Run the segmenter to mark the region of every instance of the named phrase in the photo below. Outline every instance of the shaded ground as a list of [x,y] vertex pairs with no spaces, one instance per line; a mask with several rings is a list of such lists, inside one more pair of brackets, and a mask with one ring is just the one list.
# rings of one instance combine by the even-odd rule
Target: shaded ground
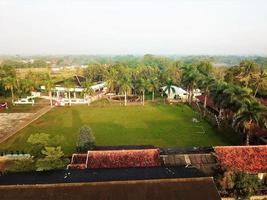
[[155,179],[170,178],[206,177],[203,173],[198,170],[194,168],[176,167],[154,167],[152,168],[129,168],[107,169],[97,169],[75,170],[63,170],[59,171],[37,172],[27,172],[11,173],[0,176],[0,185],[25,184],[40,184],[63,183],[93,182],[110,181],[135,180]]
[[116,106],[112,105],[96,106],[81,106],[63,107],[55,108],[19,132],[4,143],[2,143],[0,149],[16,150],[27,150],[30,146],[26,141],[31,134],[43,132],[59,138],[63,150],[69,155],[74,152],[79,130],[82,125],[87,125],[91,127],[96,139],[97,145],[104,146],[109,145],[113,146],[118,145],[152,145],[162,147],[171,147],[178,146],[182,147],[189,146],[212,146],[232,144],[232,141],[218,133],[210,124],[205,121],[193,124],[192,119],[197,117],[193,110],[189,107],[183,104],[175,105],[168,105],[160,104],[156,105],[148,104],[144,106]]

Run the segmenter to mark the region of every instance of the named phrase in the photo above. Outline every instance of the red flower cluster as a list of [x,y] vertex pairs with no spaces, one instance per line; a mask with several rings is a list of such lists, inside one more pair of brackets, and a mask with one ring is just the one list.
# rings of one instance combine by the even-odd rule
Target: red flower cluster
[[218,159],[221,164],[222,167],[229,168],[235,170],[237,170],[250,173],[266,173],[267,171],[267,145],[262,145],[260,146],[239,146],[219,147],[215,147],[214,149]]
[[160,162],[159,151],[158,149],[146,149],[142,150],[124,150],[102,151],[89,151],[88,153],[87,168],[118,168],[139,167],[154,167],[159,166],[162,164]]

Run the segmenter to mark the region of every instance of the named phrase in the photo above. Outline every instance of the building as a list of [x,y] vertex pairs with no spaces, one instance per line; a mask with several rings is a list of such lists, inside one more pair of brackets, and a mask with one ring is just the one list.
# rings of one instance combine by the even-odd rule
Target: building
[[183,102],[187,101],[188,97],[188,92],[183,89],[180,87],[178,87],[174,85],[172,85],[171,88],[170,93],[168,92],[167,87],[168,86],[165,86],[161,88],[164,93],[168,96],[168,99],[173,100],[179,100]]
[[[67,80],[69,85],[70,86],[66,86],[66,80],[63,80],[56,82],[54,88],[52,88],[52,98],[58,102],[71,103],[75,104],[76,103],[80,104],[83,103],[88,103],[89,100],[90,102],[90,98],[84,94],[84,89],[85,91],[84,84],[85,80],[86,82],[86,77],[77,75],[75,75]],[[106,91],[106,83],[104,82],[100,82],[93,85],[91,86],[92,90],[97,94]],[[45,86],[41,86],[41,90],[45,90]]]
[[100,169],[107,168],[125,168],[148,167],[157,167],[161,166],[160,159],[160,154],[159,149],[132,149],[128,150],[116,150],[94,151],[89,151],[85,154],[73,154],[70,165],[68,165],[68,169],[97,169],[102,168]]
[[258,174],[259,178],[263,178],[266,177],[267,173],[267,145],[259,145],[257,146],[219,146],[214,148],[215,154],[219,162],[221,167],[224,168],[232,170],[236,170],[248,173],[257,174]]
[[112,181],[85,183],[54,184],[36,185],[26,185],[4,186],[0,186],[1,200],[8,200],[12,199],[21,200],[35,199],[42,200],[54,200],[73,199],[80,200],[89,199],[98,200],[102,199],[117,200],[191,200],[219,200],[221,199],[217,191],[212,178],[208,177],[209,178],[190,178],[166,179],[144,180],[122,181]]

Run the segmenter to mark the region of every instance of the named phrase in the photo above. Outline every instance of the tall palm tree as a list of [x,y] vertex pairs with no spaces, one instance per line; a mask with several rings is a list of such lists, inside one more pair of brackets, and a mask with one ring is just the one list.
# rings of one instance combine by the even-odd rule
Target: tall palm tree
[[148,86],[148,89],[151,93],[152,91],[152,101],[154,101],[155,97],[155,90],[156,92],[159,88],[159,80],[155,77],[154,77],[150,79]]
[[71,107],[71,98],[70,93],[72,88],[73,89],[74,88],[74,84],[72,80],[70,79],[66,79],[64,82],[64,87],[68,90],[68,94],[69,104]]
[[251,79],[251,76],[253,72],[257,71],[258,67],[258,65],[254,62],[256,61],[247,60],[243,60],[245,61],[241,61],[239,65],[239,73],[236,78],[242,83],[243,83],[245,87],[249,87],[248,86]]
[[193,100],[194,95],[193,92],[195,88],[197,83],[200,76],[200,74],[196,67],[192,66],[186,66],[182,68],[182,81],[185,86],[186,86],[188,94],[188,102],[191,104]]
[[236,130],[244,130],[244,132],[246,136],[246,145],[249,145],[250,139],[252,132],[251,133],[253,126],[257,126],[261,128],[266,128],[267,126],[267,108],[259,104],[258,102],[254,101],[246,101],[242,107],[239,110],[234,117],[233,126]]
[[149,83],[149,81],[142,78],[141,78],[138,83],[138,89],[141,91],[142,95],[142,103],[144,106],[145,102],[145,92],[148,87]]
[[221,117],[223,109],[228,108],[229,100],[230,99],[227,99],[225,94],[224,91],[229,87],[227,83],[223,81],[218,81],[214,83],[211,88],[210,94],[212,98],[215,103],[215,104],[219,109],[219,116]]
[[234,112],[236,112],[243,106],[244,102],[250,101],[251,99],[251,89],[247,88],[243,88],[239,86],[230,84],[228,84],[228,88],[227,88],[223,91],[224,95],[224,98],[227,103],[229,104],[226,106]]
[[209,76],[202,75],[199,80],[198,83],[200,84],[198,84],[203,91],[204,95],[204,105],[203,103],[204,109],[203,116],[207,115],[206,114],[206,111],[207,101],[210,91],[211,88],[215,82],[215,79],[213,77]]
[[109,92],[113,92],[116,85],[117,79],[117,74],[118,74],[115,68],[111,68],[106,75],[106,80],[109,91]]
[[47,72],[44,76],[44,83],[46,91],[49,93],[50,104],[51,108],[53,106],[52,97],[52,90],[54,86],[54,83],[50,74],[48,73]]
[[14,101],[14,89],[16,85],[16,79],[10,76],[9,76],[5,78],[4,77],[3,82],[5,90],[10,90],[11,92],[12,104]]
[[[92,87],[92,85],[93,85],[91,81],[87,80],[83,83],[84,91],[83,89],[83,93],[87,95],[92,96],[95,92]],[[88,107],[90,103],[89,100],[88,98],[88,100]]]
[[130,91],[132,88],[132,84],[130,75],[126,72],[128,71],[125,71],[125,74],[121,77],[119,81],[120,91],[124,93],[125,98],[124,99],[124,104],[126,107],[127,103],[127,95]]
[[259,73],[254,75],[254,73],[251,78],[253,82],[252,84],[256,87],[255,88],[254,97],[256,97],[258,92],[260,88],[262,88],[267,85],[267,74],[263,67],[264,66],[262,66]]
[[169,99],[171,92],[175,93],[175,89],[172,84],[172,80],[168,79],[166,82],[166,89],[165,87],[164,92],[167,92],[168,96]]

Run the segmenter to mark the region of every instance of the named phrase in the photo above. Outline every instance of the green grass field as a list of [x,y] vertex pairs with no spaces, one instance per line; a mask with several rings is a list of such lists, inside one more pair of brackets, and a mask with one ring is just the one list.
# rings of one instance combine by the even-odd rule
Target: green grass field
[[[110,105],[100,106],[97,104],[94,106],[78,106],[55,108],[21,131],[12,137],[7,142],[1,144],[0,149],[17,150],[27,150],[29,146],[26,141],[31,134],[43,132],[48,133],[52,136],[59,136],[62,147],[67,154],[75,153],[75,146],[80,126],[87,125],[91,127],[96,138],[97,145],[153,145],[161,147],[186,146],[205,146],[224,145],[231,144],[230,139],[225,137],[219,133],[210,125],[205,120],[198,123],[193,123],[191,118],[196,117],[192,109],[184,104],[174,105],[166,105],[162,104],[156,105],[148,104],[144,106],[139,105],[126,107],[117,105]],[[204,128],[205,133],[202,132]]]

